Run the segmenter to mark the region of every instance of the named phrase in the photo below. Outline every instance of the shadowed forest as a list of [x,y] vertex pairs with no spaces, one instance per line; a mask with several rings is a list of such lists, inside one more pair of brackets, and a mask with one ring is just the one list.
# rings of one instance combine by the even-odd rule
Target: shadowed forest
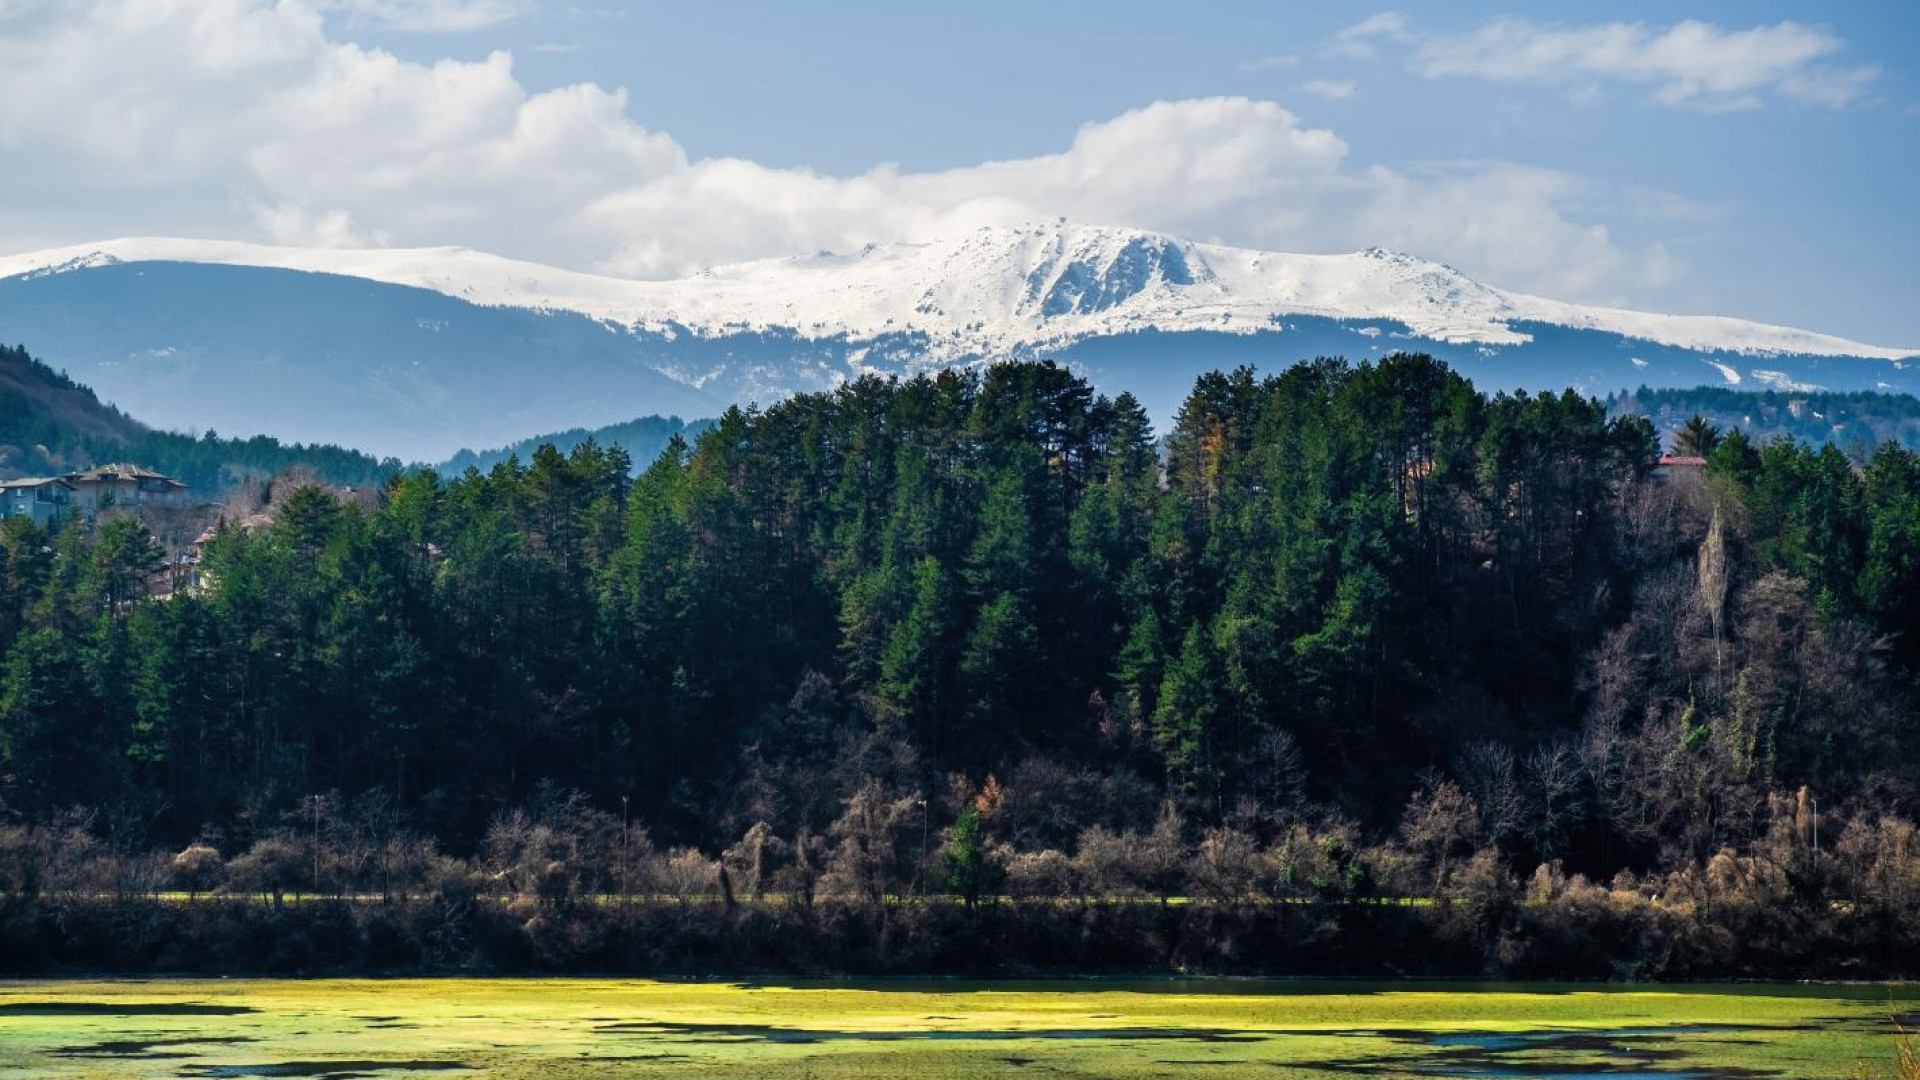
[[1624,977],[1913,973],[1920,965],[1920,713],[1920,455],[1887,441],[1860,465],[1839,450],[1690,424],[1676,449],[1707,463],[1660,467],[1654,426],[1577,395],[1484,396],[1438,360],[1403,356],[1203,376],[1162,441],[1129,395],[1108,399],[1059,366],[1018,362],[900,382],[871,378],[760,410],[731,410],[690,444],[678,436],[635,480],[625,453],[590,442],[456,475],[400,474],[371,509],[303,489],[265,527],[224,526],[204,548],[198,589],[146,595],[162,553],[136,516],[47,533],[14,519],[0,533],[0,936],[9,967],[368,968],[1369,971]]
[[120,460],[138,461],[180,479],[202,494],[219,494],[250,477],[264,477],[298,467],[342,485],[375,486],[402,470],[400,462],[330,445],[289,444],[267,435],[226,439],[211,430],[199,435],[154,430],[100,400],[92,390],[30,355],[24,347],[0,344],[0,469],[11,475],[49,475]]

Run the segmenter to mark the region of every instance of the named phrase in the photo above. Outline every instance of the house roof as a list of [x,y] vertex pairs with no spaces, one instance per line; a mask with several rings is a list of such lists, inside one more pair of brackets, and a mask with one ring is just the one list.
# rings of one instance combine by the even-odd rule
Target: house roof
[[218,534],[221,527],[226,526],[246,531],[251,531],[271,527],[275,522],[275,516],[270,512],[262,511],[246,515],[236,520],[223,518],[220,522],[207,528],[192,542],[196,545],[203,545],[215,538]]
[[69,474],[64,478],[71,483],[106,483],[127,481],[159,480],[169,485],[185,489],[187,485],[176,479],[138,465],[123,463],[112,463]]
[[1706,458],[1699,456],[1675,455],[1662,455],[1656,460],[1656,465],[1660,467],[1704,467],[1707,463]]
[[55,477],[27,477],[7,480],[0,480],[0,489],[35,488],[50,483],[59,484],[65,487],[72,488],[72,484],[61,478]]

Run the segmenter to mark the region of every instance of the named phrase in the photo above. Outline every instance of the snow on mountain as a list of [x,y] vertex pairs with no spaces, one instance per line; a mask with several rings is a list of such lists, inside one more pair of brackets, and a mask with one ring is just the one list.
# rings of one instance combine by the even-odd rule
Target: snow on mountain
[[167,238],[126,238],[0,257],[0,278],[144,262],[174,262],[284,269],[345,276],[426,289],[472,303],[544,310],[570,310],[624,322],[622,301],[635,283],[502,258],[460,247],[356,249],[278,247],[231,241]]
[[1732,318],[1657,314],[1563,303],[1483,285],[1442,264],[1376,248],[1351,254],[1302,255],[1202,244],[1141,230],[1049,223],[990,228],[930,242],[872,245],[850,254],[821,253],[724,265],[671,281],[639,281],[573,272],[457,248],[340,250],[273,247],[222,241],[134,238],[0,257],[0,278],[124,263],[162,261],[266,267],[341,275],[427,289],[476,304],[578,313],[634,330],[713,336],[778,329],[802,338],[862,340],[909,333],[921,336],[928,366],[968,357],[1035,354],[1082,340],[1148,330],[1250,334],[1276,329],[1290,316],[1398,322],[1413,336],[1457,344],[1516,345],[1531,341],[1530,323],[1610,333],[1681,349],[1717,353],[1903,359],[1920,350],[1880,347],[1818,333]]
[[0,258],[0,341],[18,341],[141,420],[159,426],[336,442],[411,460],[441,460],[462,447],[503,445],[537,432],[613,424],[656,413],[711,418],[731,403],[767,403],[868,373],[903,375],[1012,357],[1047,357],[1071,365],[1105,392],[1130,391],[1164,429],[1202,372],[1250,364],[1271,372],[1312,356],[1378,357],[1402,349],[1429,352],[1457,367],[1485,391],[1575,388],[1596,395],[1646,386],[1920,391],[1920,358],[1907,351],[1736,319],[1661,315],[1566,304],[1485,286],[1440,263],[1376,249],[1340,255],[1287,254],[1201,244],[1140,230],[1051,224],[985,229],[945,239],[733,264],[666,281],[643,281],[572,272],[459,248],[328,250],[175,239],[124,239]]

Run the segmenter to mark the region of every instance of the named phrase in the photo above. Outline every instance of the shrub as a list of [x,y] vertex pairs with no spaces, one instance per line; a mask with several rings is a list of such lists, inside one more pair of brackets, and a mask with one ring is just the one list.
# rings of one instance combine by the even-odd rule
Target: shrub
[[200,893],[211,891],[218,885],[225,867],[224,861],[216,848],[197,841],[173,856],[169,864],[174,887],[183,889],[196,898]]

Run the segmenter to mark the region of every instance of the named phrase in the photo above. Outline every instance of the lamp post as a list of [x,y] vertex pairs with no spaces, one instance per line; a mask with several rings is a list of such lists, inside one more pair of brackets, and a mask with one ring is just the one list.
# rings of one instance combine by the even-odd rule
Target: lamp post
[[309,796],[312,815],[312,884],[314,895],[318,896],[320,892],[320,853],[319,832],[321,805],[320,796]]
[[925,894],[925,877],[929,843],[929,811],[927,799],[923,794],[917,800],[917,804],[921,811],[922,821],[922,842],[920,856],[916,869],[916,894],[924,899]]

